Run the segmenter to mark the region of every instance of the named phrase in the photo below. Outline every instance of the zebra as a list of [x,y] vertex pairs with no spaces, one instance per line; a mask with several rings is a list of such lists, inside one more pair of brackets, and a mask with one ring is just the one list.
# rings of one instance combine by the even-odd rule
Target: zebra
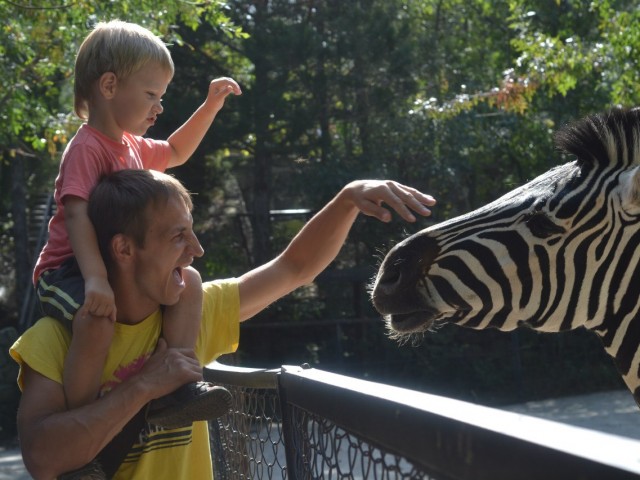
[[372,304],[384,316],[390,336],[406,341],[447,322],[476,329],[493,328],[508,332],[524,324],[540,332],[559,332],[583,327],[597,334],[640,407],[640,109],[630,109],[618,107],[580,119],[561,128],[554,135],[555,146],[573,160],[556,167],[477,210],[429,227],[410,236],[393,247],[382,261],[371,289]]

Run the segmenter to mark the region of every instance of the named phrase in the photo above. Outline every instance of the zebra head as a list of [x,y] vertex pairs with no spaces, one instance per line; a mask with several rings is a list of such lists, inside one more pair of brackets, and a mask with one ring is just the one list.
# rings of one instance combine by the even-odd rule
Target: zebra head
[[640,396],[638,368],[640,364],[640,177],[640,109],[615,109],[609,112],[590,116],[563,128],[555,136],[557,148],[575,157],[574,161],[554,168],[484,207],[420,231],[395,246],[384,259],[372,289],[372,303],[385,318],[392,336],[403,340],[446,321],[477,329],[492,327],[508,331],[524,323],[539,331],[553,332],[585,327],[598,333],[637,400]]

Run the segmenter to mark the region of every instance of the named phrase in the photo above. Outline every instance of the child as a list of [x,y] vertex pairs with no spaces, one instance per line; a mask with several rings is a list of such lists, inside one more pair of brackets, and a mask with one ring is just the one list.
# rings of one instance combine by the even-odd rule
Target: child
[[[119,21],[98,24],[81,45],[75,63],[74,111],[85,121],[63,153],[54,193],[57,210],[49,225],[49,239],[40,255],[34,271],[34,280],[44,312],[72,326],[73,335],[64,366],[63,384],[68,409],[92,402],[100,393],[101,375],[113,335],[117,312],[114,297],[87,212],[88,195],[102,176],[123,169],[152,169],[161,171],[185,163],[196,149],[229,94],[241,95],[239,85],[231,78],[219,78],[210,83],[207,98],[191,117],[165,141],[142,138],[163,111],[162,98],[173,76],[174,68],[170,53],[161,40],[143,27]],[[188,425],[193,421],[215,418],[225,413],[230,406],[231,398],[228,390],[203,382],[185,385],[171,395],[152,401],[146,418],[149,422],[169,428]],[[191,266],[193,255],[174,266],[172,280],[181,292],[174,304],[165,306],[163,336],[170,347],[194,349],[201,319],[202,298],[201,278]],[[182,232],[155,232],[172,238],[178,244]],[[118,317],[119,323],[126,324],[128,319]]]

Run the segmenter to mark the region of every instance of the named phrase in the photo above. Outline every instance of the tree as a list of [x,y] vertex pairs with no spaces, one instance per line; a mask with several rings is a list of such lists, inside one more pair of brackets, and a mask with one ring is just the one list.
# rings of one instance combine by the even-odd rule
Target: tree
[[9,211],[8,204],[12,204],[10,220],[3,225],[2,237],[11,241],[2,244],[3,264],[10,258],[15,258],[16,302],[18,306],[30,277],[30,270],[35,253],[27,250],[26,216],[28,209],[28,197],[36,192],[51,190],[60,152],[79,124],[71,114],[72,95],[71,82],[74,56],[80,43],[95,22],[117,17],[142,24],[171,42],[181,43],[181,39],[174,26],[177,22],[190,28],[196,28],[205,21],[229,35],[240,33],[229,21],[220,3],[164,2],[161,8],[154,2],[148,0],[108,2],[93,2],[85,0],[74,2],[53,2],[41,0],[0,2],[0,15],[6,20],[1,28],[0,57],[0,132],[0,168],[2,191],[0,195],[0,206],[3,212]]

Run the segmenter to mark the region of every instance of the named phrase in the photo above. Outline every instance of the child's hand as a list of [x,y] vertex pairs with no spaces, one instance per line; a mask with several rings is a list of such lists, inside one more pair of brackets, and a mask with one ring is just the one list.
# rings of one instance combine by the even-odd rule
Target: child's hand
[[242,93],[240,87],[236,81],[227,77],[222,77],[217,79],[212,80],[209,86],[208,97],[207,95],[206,103],[210,108],[216,112],[220,110],[223,106],[226,98],[229,94],[241,95]]
[[116,319],[116,310],[114,294],[106,278],[96,277],[94,278],[89,278],[85,280],[85,300],[84,304],[81,308],[81,314],[88,314],[101,317],[107,317],[114,323]]
[[366,215],[375,217],[384,222],[390,222],[392,217],[391,212],[382,206],[383,203],[394,210],[405,220],[409,222],[415,222],[416,218],[411,212],[411,210],[422,216],[429,216],[432,212],[426,207],[435,205],[436,201],[432,196],[424,194],[417,190],[393,181],[363,180],[353,182],[345,187],[350,193],[357,208]]

